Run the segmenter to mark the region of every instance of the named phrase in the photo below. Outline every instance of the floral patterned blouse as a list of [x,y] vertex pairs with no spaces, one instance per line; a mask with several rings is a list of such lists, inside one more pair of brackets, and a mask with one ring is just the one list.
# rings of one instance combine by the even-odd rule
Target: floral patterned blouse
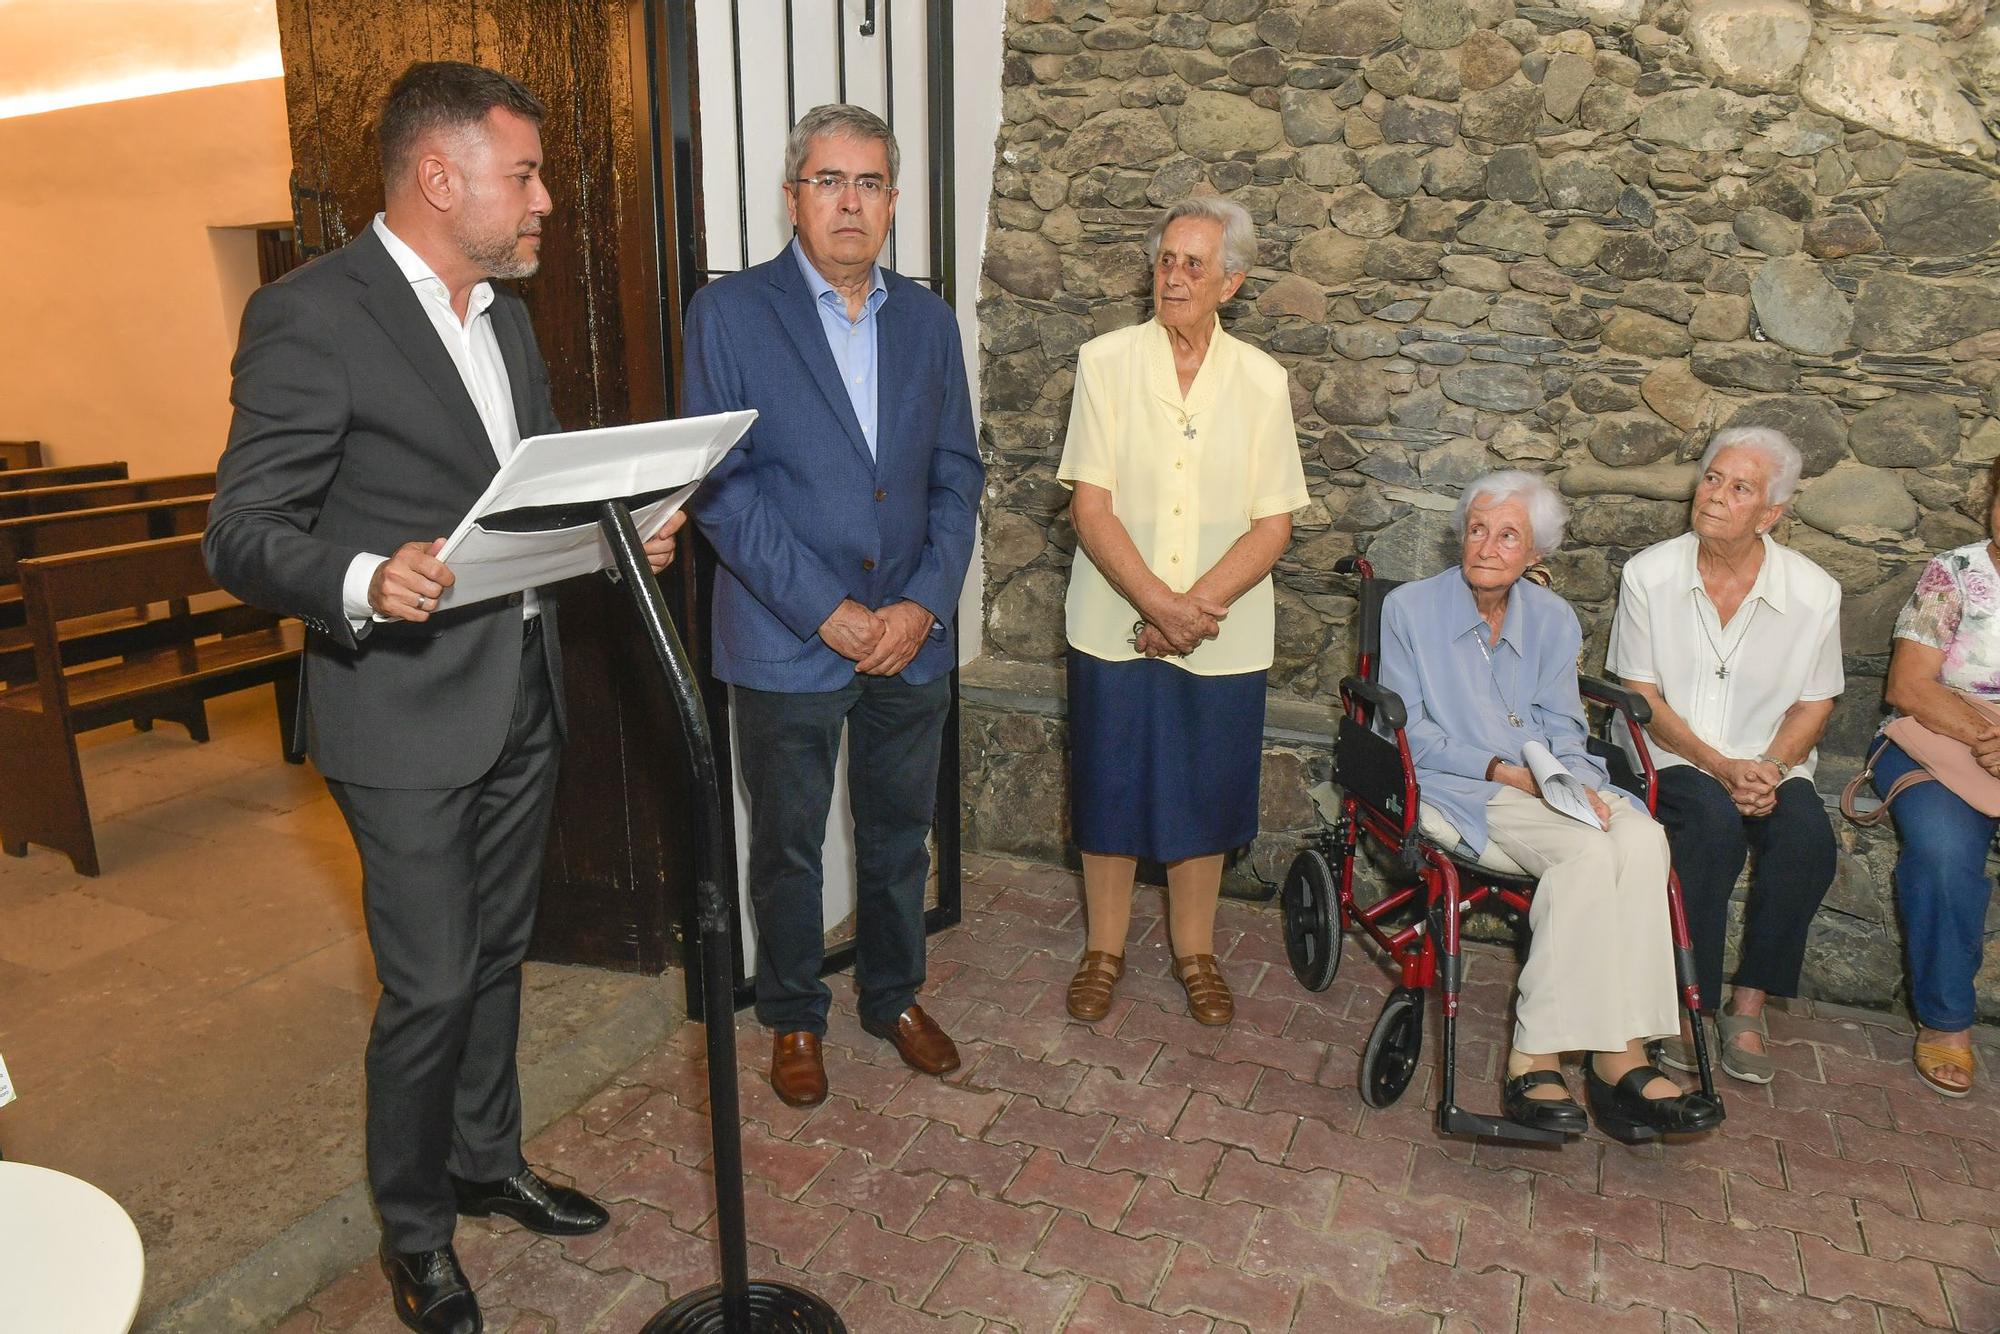
[[1982,697],[2000,699],[2000,571],[1996,571],[1989,543],[1983,541],[1940,553],[1931,560],[1896,622],[1893,636],[1945,651],[1939,679],[1943,685]]

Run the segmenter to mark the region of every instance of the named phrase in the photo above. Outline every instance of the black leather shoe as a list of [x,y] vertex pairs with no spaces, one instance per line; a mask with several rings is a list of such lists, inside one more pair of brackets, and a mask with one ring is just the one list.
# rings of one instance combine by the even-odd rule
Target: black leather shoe
[[[1559,1071],[1533,1070],[1507,1080],[1504,1086],[1504,1112],[1508,1119],[1531,1128],[1568,1135],[1580,1135],[1588,1129],[1588,1120],[1583,1109],[1569,1096],[1566,1083]],[[1562,1087],[1566,1096],[1559,1099],[1533,1098],[1528,1092],[1531,1088],[1549,1085]]]
[[1724,1114],[1720,1102],[1697,1091],[1666,1098],[1648,1098],[1642,1092],[1652,1080],[1666,1077],[1657,1068],[1644,1065],[1626,1073],[1614,1086],[1598,1075],[1594,1059],[1585,1061],[1587,1098],[1592,1118],[1605,1133],[1627,1144],[1646,1142],[1665,1134],[1696,1133],[1712,1129],[1722,1122]]
[[381,1251],[380,1263],[390,1283],[395,1313],[404,1326],[421,1334],[480,1334],[484,1326],[476,1300],[451,1246],[418,1252]]
[[516,1176],[497,1182],[470,1182],[453,1175],[451,1179],[460,1215],[482,1217],[497,1213],[515,1220],[530,1231],[549,1236],[576,1236],[597,1231],[609,1221],[609,1215],[601,1206],[579,1191],[545,1181],[525,1166]]

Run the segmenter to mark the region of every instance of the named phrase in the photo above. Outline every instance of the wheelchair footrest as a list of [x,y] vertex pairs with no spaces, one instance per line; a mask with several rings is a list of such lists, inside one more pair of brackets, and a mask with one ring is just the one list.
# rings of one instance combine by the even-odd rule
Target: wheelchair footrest
[[1448,1134],[1496,1139],[1514,1143],[1560,1145],[1572,1137],[1560,1133],[1523,1125],[1505,1118],[1480,1115],[1452,1105],[1446,1105],[1439,1108],[1438,1121],[1441,1131]]

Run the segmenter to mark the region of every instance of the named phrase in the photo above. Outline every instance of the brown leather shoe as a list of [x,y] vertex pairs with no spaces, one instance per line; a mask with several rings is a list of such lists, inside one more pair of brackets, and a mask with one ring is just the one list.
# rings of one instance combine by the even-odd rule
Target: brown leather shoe
[[774,1033],[770,1078],[773,1089],[784,1103],[797,1107],[816,1106],[827,1097],[827,1079],[821,1051],[821,1037],[811,1031],[800,1031]]
[[917,1005],[912,1005],[899,1016],[893,1025],[885,1025],[863,1018],[860,1023],[866,1032],[893,1043],[903,1061],[913,1069],[929,1075],[942,1075],[957,1069],[960,1063],[958,1051],[949,1036]]
[[1212,955],[1202,954],[1190,956],[1175,956],[1172,969],[1187,993],[1190,1014],[1200,1023],[1211,1026],[1227,1025],[1234,1018],[1233,996]]
[[1085,1022],[1095,1022],[1107,1016],[1115,984],[1124,974],[1124,958],[1107,952],[1091,950],[1085,952],[1067,989],[1066,1002],[1067,1011],[1072,1017]]

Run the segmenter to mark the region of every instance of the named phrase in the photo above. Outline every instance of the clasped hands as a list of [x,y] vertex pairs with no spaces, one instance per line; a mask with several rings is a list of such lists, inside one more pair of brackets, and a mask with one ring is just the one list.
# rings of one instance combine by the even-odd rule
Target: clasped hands
[[880,676],[895,676],[906,668],[922,646],[935,620],[931,612],[917,603],[905,599],[872,612],[851,598],[844,599],[820,626],[819,633],[823,641],[836,652],[855,663],[857,673]]
[[1197,592],[1179,593],[1164,590],[1139,608],[1144,619],[1133,641],[1134,648],[1147,658],[1188,655],[1205,641],[1216,637],[1228,612],[1227,604]]
[[1778,788],[1785,778],[1775,764],[1763,759],[1724,759],[1714,776],[1721,781],[1739,812],[1748,817],[1757,818],[1769,816],[1775,808]]
[[1989,725],[1980,730],[1970,747],[1974,760],[1989,774],[2000,777],[2000,725]]
[[[422,624],[437,608],[437,598],[456,581],[451,569],[436,557],[447,539],[439,538],[429,542],[406,542],[388,559],[378,565],[369,582],[368,602],[375,615]],[[651,570],[657,575],[674,561],[676,536],[686,523],[686,513],[676,511],[656,535],[642,545]]]

